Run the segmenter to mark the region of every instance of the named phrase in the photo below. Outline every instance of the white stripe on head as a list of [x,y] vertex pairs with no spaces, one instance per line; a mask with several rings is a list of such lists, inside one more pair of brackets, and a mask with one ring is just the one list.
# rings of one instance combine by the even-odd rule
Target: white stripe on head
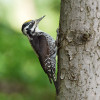
[[34,31],[35,28],[35,26],[36,28],[35,23],[31,29],[31,31]]
[[29,25],[25,27],[23,31],[26,36],[27,34],[27,29],[29,26]]

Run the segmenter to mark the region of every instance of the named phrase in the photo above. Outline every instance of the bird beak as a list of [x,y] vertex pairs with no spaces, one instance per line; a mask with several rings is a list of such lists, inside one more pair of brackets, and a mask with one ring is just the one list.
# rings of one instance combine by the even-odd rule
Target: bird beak
[[40,18],[35,20],[37,26],[41,20],[45,17],[45,15]]

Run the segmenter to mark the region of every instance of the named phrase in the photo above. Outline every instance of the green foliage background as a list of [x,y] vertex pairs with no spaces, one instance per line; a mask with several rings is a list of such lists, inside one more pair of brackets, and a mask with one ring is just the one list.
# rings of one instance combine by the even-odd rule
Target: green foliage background
[[[27,38],[20,32],[16,30],[15,30],[11,27],[10,26],[8,21],[7,20],[7,15],[9,12],[7,9],[7,7],[2,5],[2,2],[0,5],[0,100],[55,100],[55,90],[54,85],[51,85],[47,77],[43,71],[41,67],[37,57],[30,45]],[[60,0],[34,0],[35,4],[38,15],[38,16],[47,15],[48,17],[48,21],[46,24],[46,29],[43,25],[43,21],[40,25],[40,28],[49,33],[53,33],[51,34],[55,39],[56,35],[56,30],[59,25],[59,16],[60,4]]]

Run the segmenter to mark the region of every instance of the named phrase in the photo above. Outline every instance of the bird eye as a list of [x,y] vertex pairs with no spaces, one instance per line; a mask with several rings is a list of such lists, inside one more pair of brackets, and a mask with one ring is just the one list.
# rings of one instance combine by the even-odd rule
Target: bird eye
[[25,30],[30,30],[28,28]]
[[32,28],[35,22],[31,22],[33,23],[30,23],[29,28],[30,30]]
[[29,28],[32,28],[33,26],[32,22],[31,24],[30,22]]

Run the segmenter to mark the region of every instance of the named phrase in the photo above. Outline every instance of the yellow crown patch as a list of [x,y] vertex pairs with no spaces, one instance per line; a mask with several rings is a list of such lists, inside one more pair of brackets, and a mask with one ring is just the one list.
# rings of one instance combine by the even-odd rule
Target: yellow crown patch
[[26,23],[31,21],[33,20],[28,20],[26,21],[24,22]]

